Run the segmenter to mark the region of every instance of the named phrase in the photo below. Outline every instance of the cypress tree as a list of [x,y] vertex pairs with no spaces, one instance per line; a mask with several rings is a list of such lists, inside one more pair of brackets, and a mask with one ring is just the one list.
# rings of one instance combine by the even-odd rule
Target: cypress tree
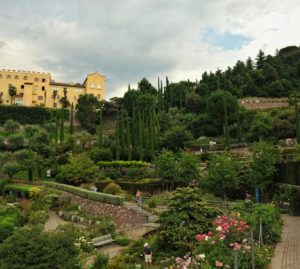
[[60,142],[61,144],[64,140],[64,111],[62,107],[61,111],[61,115],[60,130]]
[[120,152],[123,153],[125,146],[125,134],[124,129],[125,131],[124,115],[124,112],[125,111],[121,110],[119,122],[119,130],[120,146]]
[[74,110],[74,106],[72,102],[71,106],[71,110],[70,121],[70,126],[69,133],[72,134],[73,134],[74,130],[74,124],[73,120],[74,122],[73,116]]
[[103,147],[103,117],[102,108],[100,111],[99,123],[98,138],[98,147],[101,148]]
[[144,134],[143,129],[143,124],[140,110],[138,113],[138,154],[139,160],[143,160],[143,138]]
[[[155,160],[154,159],[154,145],[155,141],[154,140],[155,132],[154,119],[153,110],[152,108],[149,112],[149,144],[149,153],[151,161]],[[153,106],[154,108],[154,103]]]
[[118,116],[117,122],[115,134],[116,144],[116,160],[119,160],[120,158],[120,145],[119,130],[119,118]]
[[296,93],[294,94],[295,110],[296,126],[296,130],[297,144],[300,144],[300,129],[299,118],[298,103],[298,99]]
[[132,139],[132,143],[133,155],[135,156],[139,155],[137,154],[138,138],[138,121],[137,117],[136,110],[135,106],[133,106],[132,123],[131,122],[132,127],[132,131],[131,133]]
[[227,104],[226,100],[226,96],[224,95],[223,101],[224,107],[224,143],[225,149],[228,149],[229,147],[229,134],[228,121]]
[[59,117],[57,112],[56,117],[55,132],[55,143],[57,146],[58,142],[58,134],[59,130],[58,132],[59,126]]
[[162,108],[163,112],[165,108],[164,99],[164,93],[162,81],[161,79],[161,96]]
[[127,153],[128,161],[131,161],[132,159],[132,148],[131,141],[130,124],[130,120],[127,114],[126,121],[126,134],[127,140],[126,138],[127,142]]
[[240,144],[241,141],[241,132],[240,117],[240,113],[238,100],[236,97],[236,108],[235,113],[236,111],[237,128],[237,139]]

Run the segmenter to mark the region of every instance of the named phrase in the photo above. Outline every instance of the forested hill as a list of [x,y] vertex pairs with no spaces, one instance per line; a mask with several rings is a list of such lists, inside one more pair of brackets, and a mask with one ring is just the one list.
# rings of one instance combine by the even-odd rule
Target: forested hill
[[233,67],[229,67],[225,72],[219,70],[214,73],[203,73],[200,83],[197,83],[196,89],[196,93],[204,96],[219,88],[226,89],[238,97],[253,96],[276,97],[288,96],[292,92],[300,88],[300,48],[296,46],[291,46],[278,50],[275,56],[269,55],[265,55],[263,51],[259,51],[257,56],[254,60],[249,57],[245,62],[239,60]]

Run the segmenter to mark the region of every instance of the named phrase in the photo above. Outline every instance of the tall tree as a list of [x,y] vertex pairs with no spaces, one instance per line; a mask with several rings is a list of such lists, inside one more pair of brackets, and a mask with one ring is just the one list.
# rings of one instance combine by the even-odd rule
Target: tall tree
[[103,147],[103,113],[101,108],[100,110],[99,123],[98,138],[98,147],[101,148]]
[[60,120],[60,143],[63,143],[64,139],[64,110],[62,107],[61,111]]
[[8,92],[11,99],[11,104],[13,103],[13,99],[16,95],[17,92],[16,87],[11,84],[9,84],[8,87]]
[[70,124],[69,133],[72,134],[73,134],[74,130],[74,118],[73,120],[74,114],[74,106],[72,102],[71,106],[70,119]]

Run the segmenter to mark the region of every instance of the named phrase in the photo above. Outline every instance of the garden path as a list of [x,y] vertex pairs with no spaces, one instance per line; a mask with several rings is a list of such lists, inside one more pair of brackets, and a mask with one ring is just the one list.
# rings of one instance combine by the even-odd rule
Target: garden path
[[300,228],[299,230],[300,224],[300,217],[291,216],[283,215],[284,226],[282,236],[281,242],[276,245],[275,254],[272,260],[271,269],[300,269]]
[[[49,217],[44,226],[44,229],[46,232],[55,230],[59,225],[61,225],[65,224],[70,223],[64,220],[57,215],[55,211],[49,210],[48,215],[49,213]],[[72,225],[73,224],[82,228],[85,228],[85,226],[77,223],[73,223],[72,221]]]

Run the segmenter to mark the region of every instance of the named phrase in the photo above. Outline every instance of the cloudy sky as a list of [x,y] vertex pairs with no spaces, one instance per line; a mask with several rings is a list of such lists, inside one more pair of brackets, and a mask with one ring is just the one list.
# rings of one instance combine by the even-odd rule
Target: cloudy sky
[[156,86],[157,76],[164,78],[167,74],[171,81],[190,80],[199,79],[204,71],[223,69],[234,64],[239,59],[245,60],[248,56],[255,57],[259,49],[273,55],[276,50],[289,45],[300,45],[300,0],[271,0],[267,1],[257,0],[91,0],[1,0],[0,17],[0,68],[51,72],[54,80],[68,82],[83,82],[86,74],[96,70],[107,76],[106,98],[123,95],[129,82],[134,87],[141,78],[146,77]]

